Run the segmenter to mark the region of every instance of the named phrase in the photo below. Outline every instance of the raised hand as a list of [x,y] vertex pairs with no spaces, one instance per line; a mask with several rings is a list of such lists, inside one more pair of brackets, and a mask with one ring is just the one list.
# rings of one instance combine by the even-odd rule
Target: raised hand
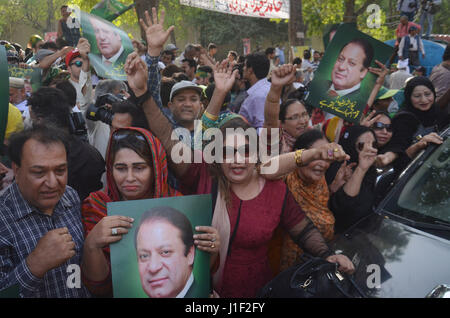
[[375,60],[375,63],[381,68],[377,68],[369,67],[369,71],[374,74],[378,76],[377,81],[376,79],[376,84],[378,84],[382,85],[384,82],[385,76],[389,73],[389,69],[387,69],[385,65],[377,60]]
[[373,110],[370,114],[365,117],[361,117],[360,121],[360,125],[363,126],[370,128],[373,124],[379,120],[382,116],[381,114],[375,116],[376,110]]
[[85,38],[80,38],[78,43],[77,46],[78,51],[79,49],[80,55],[83,60],[88,59],[88,55],[90,52],[90,45],[89,41]]
[[222,92],[228,93],[232,89],[238,70],[232,71],[232,66],[228,64],[228,60],[225,60],[220,63],[217,63],[214,69],[214,73],[215,89]]
[[147,89],[148,75],[148,70],[147,65],[140,57],[137,52],[132,52],[127,58],[126,62],[124,66],[124,70],[127,75],[127,80],[130,87],[134,91],[135,96],[139,97],[146,93]]
[[367,171],[375,162],[377,158],[377,149],[372,147],[373,146],[368,143],[364,143],[363,149],[361,150],[359,154],[359,158],[358,167],[364,171]]
[[162,49],[165,43],[169,37],[171,32],[174,30],[174,26],[169,27],[167,30],[164,30],[163,23],[164,25],[165,12],[163,9],[161,12],[159,22],[158,19],[156,8],[152,7],[152,20],[147,10],[145,13],[146,22],[142,19],[139,20],[141,26],[145,32],[148,46],[148,54],[151,56],[159,56]]
[[272,86],[278,87],[282,87],[291,83],[295,80],[296,66],[291,64],[285,64],[273,70],[271,76],[271,82]]

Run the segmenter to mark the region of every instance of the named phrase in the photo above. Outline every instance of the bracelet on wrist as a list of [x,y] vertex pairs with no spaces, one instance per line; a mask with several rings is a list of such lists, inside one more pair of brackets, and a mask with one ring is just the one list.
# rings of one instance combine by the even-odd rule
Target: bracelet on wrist
[[300,149],[296,151],[295,152],[295,156],[294,154],[295,161],[297,166],[299,167],[303,166],[302,157],[303,151],[306,149]]
[[219,117],[220,116],[210,114],[209,112],[205,111],[204,114],[207,118],[213,121],[217,121]]

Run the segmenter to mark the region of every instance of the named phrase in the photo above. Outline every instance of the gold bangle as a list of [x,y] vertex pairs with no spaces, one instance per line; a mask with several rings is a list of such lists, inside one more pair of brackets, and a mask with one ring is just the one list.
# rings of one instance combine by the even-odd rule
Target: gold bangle
[[302,154],[305,149],[300,149],[296,151],[295,152],[295,156],[294,154],[295,161],[297,166],[299,167],[303,166],[302,158]]
[[207,118],[213,121],[217,121],[219,117],[220,116],[215,116],[206,111],[205,110],[204,114]]

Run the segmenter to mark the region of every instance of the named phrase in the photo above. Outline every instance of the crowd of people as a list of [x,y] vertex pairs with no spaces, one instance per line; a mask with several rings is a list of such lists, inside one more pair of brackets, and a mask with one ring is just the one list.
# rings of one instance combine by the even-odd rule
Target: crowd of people
[[[26,54],[19,45],[3,41],[9,64],[25,68],[36,67],[42,70],[42,87],[32,93],[24,79],[10,77],[10,101],[0,174],[0,291],[19,284],[20,297],[113,297],[110,245],[121,240],[134,225],[130,217],[108,215],[107,204],[111,202],[203,194],[211,194],[213,205],[212,224],[201,228],[193,237],[195,247],[210,254],[211,295],[218,297],[252,297],[279,272],[297,263],[303,252],[337,263],[341,272],[352,273],[356,268],[347,256],[334,253],[326,243],[372,212],[372,208],[388,189],[376,187],[377,175],[391,166],[397,174],[429,143],[441,144],[440,130],[449,124],[450,104],[450,47],[446,47],[442,63],[436,66],[428,77],[424,74],[410,75],[405,66],[406,57],[413,61],[423,49],[420,38],[415,40],[417,27],[402,18],[399,30],[406,26],[406,31],[398,32],[399,64],[386,66],[378,62],[377,79],[367,106],[368,111],[359,124],[337,123],[339,119],[305,103],[306,93],[323,56],[322,52],[306,50],[302,57],[287,63],[280,47],[242,56],[231,50],[221,62],[218,46],[211,42],[206,48],[196,44],[187,44],[182,52],[173,44],[165,45],[174,27],[164,29],[164,12],[159,16],[154,8],[141,23],[147,42],[134,41],[135,51],[128,56],[124,65],[127,81],[98,78],[90,65],[88,40],[66,30],[64,24],[70,15],[63,6],[60,35],[67,34],[71,42],[46,43],[37,35],[30,37],[30,51]],[[209,145],[203,137],[210,128],[218,130],[224,138],[212,140],[222,152],[218,161],[209,162],[201,151]],[[67,285],[68,267],[71,263],[81,267],[82,284],[75,289]],[[256,131],[258,146],[244,131]],[[267,148],[269,155],[262,159],[260,147]],[[400,0],[401,12],[409,13],[409,4],[404,8]]]

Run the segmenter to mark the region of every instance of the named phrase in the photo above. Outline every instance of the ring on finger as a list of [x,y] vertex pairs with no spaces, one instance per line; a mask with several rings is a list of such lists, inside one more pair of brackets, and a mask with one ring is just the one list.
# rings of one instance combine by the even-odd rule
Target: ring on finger
[[338,152],[339,150],[340,149],[336,148],[335,147],[334,152]]
[[213,248],[211,249],[215,248],[215,244],[213,243],[211,243],[210,248]]
[[117,236],[118,234],[118,229],[116,228],[112,228],[111,231],[112,236]]
[[216,238],[214,236],[211,240],[211,242],[215,242],[216,240]]
[[328,151],[328,155],[329,157],[333,157],[333,152],[330,148]]

